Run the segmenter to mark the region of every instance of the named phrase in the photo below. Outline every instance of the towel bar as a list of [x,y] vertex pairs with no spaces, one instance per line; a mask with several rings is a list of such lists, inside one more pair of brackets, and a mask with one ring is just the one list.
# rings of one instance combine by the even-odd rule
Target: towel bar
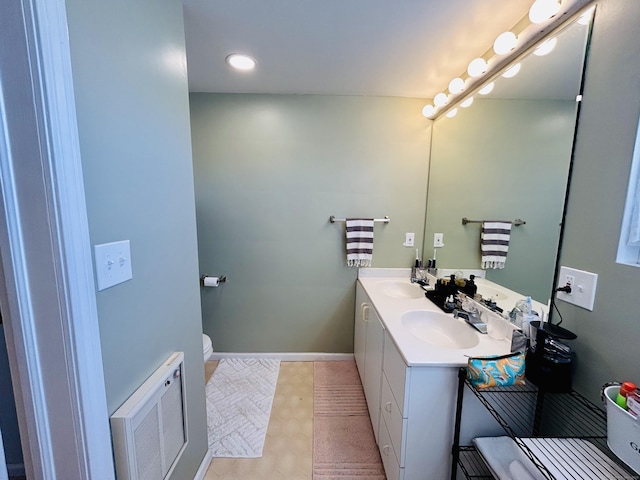
[[526,224],[526,221],[525,221],[521,219],[515,219],[514,221],[494,220],[471,220],[463,216],[462,221],[462,225],[465,225],[469,223],[474,223],[495,222],[499,222],[510,223],[515,226],[518,226]]
[[[346,222],[346,218],[337,218],[333,215],[329,217],[330,224],[331,223],[342,222]],[[387,223],[391,222],[389,216],[385,216],[384,218],[374,218],[373,221],[375,222]]]

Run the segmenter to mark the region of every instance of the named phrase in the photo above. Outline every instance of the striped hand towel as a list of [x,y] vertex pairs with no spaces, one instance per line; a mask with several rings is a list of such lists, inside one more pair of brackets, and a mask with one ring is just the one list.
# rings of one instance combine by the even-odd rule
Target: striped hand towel
[[351,218],[346,220],[346,243],[347,265],[350,267],[370,267],[372,262],[374,226],[374,219],[369,219]]
[[503,269],[505,265],[509,244],[512,222],[488,222],[483,222],[481,237],[481,249],[482,261],[481,265],[483,269]]

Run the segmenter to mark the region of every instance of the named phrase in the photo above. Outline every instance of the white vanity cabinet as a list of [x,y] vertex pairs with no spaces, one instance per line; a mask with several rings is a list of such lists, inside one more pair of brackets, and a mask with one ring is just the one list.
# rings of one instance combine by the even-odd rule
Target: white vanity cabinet
[[361,285],[358,282],[356,292],[356,314],[354,330],[354,355],[359,373],[363,386],[376,442],[379,443],[379,427],[380,405],[382,363],[383,353],[384,329],[378,315]]
[[365,350],[366,334],[368,318],[368,311],[370,308],[370,304],[362,286],[357,282],[356,293],[355,318],[354,325],[354,356],[355,360],[362,384],[364,385],[365,361]]
[[[406,278],[407,288],[389,290],[390,283],[396,287],[404,281],[383,276],[378,278],[361,278],[357,281],[356,294],[354,354],[362,381],[374,430],[388,480],[448,480],[450,476],[459,368],[467,362],[467,355],[500,355],[509,349],[509,342],[480,337],[478,347],[459,351],[436,347],[412,335],[401,321],[404,312],[433,309],[426,298],[396,296],[398,291],[405,292],[413,288]],[[469,442],[478,435],[503,435],[501,427],[474,396],[464,396],[465,421],[461,427],[460,442]]]
[[451,415],[456,406],[449,401],[455,392],[456,370],[448,367],[408,367],[391,338],[385,333],[381,404],[380,439],[388,438],[388,445],[381,441],[379,446],[388,479],[409,480],[419,479],[442,480],[449,478],[451,458],[450,442],[454,438],[451,426]]

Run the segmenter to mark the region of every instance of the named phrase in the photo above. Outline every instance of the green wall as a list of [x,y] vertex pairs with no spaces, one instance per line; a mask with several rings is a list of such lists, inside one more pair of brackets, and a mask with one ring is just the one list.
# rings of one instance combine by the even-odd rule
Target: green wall
[[389,225],[375,224],[374,263],[376,267],[410,267],[416,249],[402,247],[405,232],[415,232],[417,246],[422,245],[429,146],[429,121],[421,116],[422,100],[405,98],[203,94],[191,94],[191,109],[200,267],[202,273],[228,275],[228,282],[219,288],[202,289],[203,330],[211,336],[215,351],[254,352],[353,352],[354,289],[357,270],[346,266],[344,250],[344,223],[329,224],[328,217],[391,217]]
[[444,246],[436,251],[439,268],[481,269],[480,243],[481,224],[462,225],[461,219],[525,219],[526,225],[512,228],[511,239],[505,268],[500,270],[486,270],[487,278],[546,304],[552,287],[576,115],[575,101],[477,99],[470,108],[460,109],[455,118],[441,118],[434,123],[426,223],[425,256],[433,256],[433,233],[444,233]]
[[562,324],[579,335],[574,343],[578,357],[575,388],[599,402],[599,389],[606,382],[628,380],[640,382],[640,324],[637,301],[640,284],[640,268],[617,264],[615,260],[640,109],[640,50],[637,46],[637,34],[640,21],[640,3],[635,0],[602,0],[598,5],[588,62],[584,97],[577,135],[575,161],[567,213],[565,235],[560,260],[563,265],[593,272],[599,274],[594,312],[558,302],[564,320]]
[[173,351],[185,352],[189,444],[172,478],[192,479],[207,450],[196,231],[182,4],[179,0],[158,2],[151,0],[99,2],[95,1],[67,0],[67,6],[80,141],[91,241],[92,245],[127,239],[131,241],[132,280],[97,293],[97,304],[109,414],[116,410]]

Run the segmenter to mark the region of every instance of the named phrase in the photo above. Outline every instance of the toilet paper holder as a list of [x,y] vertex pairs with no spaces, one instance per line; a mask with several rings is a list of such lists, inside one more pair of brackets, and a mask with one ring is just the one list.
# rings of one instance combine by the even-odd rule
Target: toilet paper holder
[[212,276],[207,274],[203,274],[200,278],[200,282],[202,287],[216,287],[220,285],[218,284],[224,283],[228,280],[226,275]]

